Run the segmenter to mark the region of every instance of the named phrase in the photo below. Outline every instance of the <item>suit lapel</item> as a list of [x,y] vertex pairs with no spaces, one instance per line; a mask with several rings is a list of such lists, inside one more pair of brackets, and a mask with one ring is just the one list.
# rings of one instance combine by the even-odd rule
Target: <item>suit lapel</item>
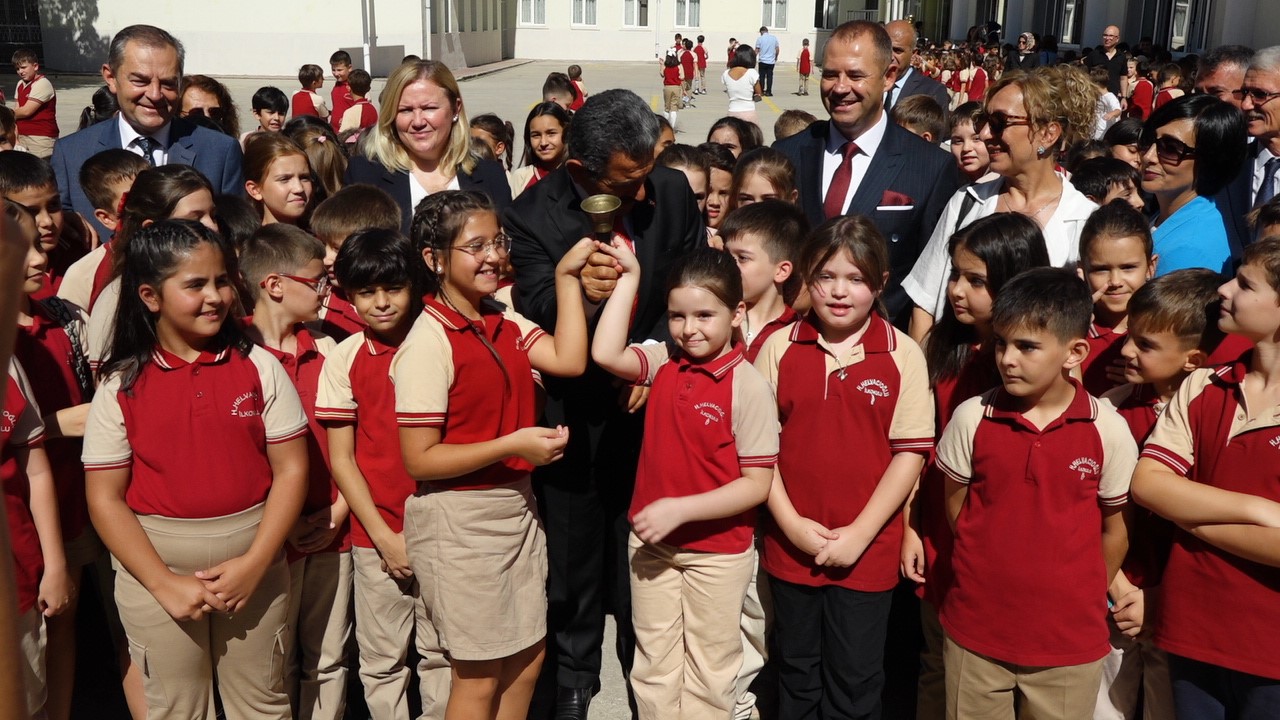
[[888,125],[883,139],[871,161],[863,178],[845,213],[848,214],[871,215],[879,204],[880,199],[900,172],[905,159],[902,150],[900,133],[907,132],[886,119]]
[[796,168],[800,184],[799,191],[803,208],[811,223],[815,227],[826,219],[823,207],[822,182],[823,164],[826,142],[829,131],[829,123],[824,121],[811,124],[806,139],[806,146],[799,155],[801,166]]

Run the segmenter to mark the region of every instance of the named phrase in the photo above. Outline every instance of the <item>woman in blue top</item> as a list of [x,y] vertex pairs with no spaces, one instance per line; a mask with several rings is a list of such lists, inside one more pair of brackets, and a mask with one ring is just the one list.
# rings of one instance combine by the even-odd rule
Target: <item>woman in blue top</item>
[[1237,109],[1213,96],[1200,94],[1181,97],[1157,108],[1145,122],[1139,144],[1143,190],[1155,196],[1159,209],[1153,220],[1154,252],[1159,256],[1158,275],[1185,268],[1208,268],[1218,272],[1229,271],[1232,261],[1225,223],[1212,199],[1236,174],[1246,154],[1246,128],[1243,116]]

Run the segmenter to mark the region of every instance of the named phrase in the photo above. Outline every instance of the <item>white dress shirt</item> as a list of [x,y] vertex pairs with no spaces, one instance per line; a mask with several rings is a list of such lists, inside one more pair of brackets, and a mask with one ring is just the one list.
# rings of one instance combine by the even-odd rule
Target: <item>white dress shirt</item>
[[[171,123],[167,123],[160,129],[149,136],[159,144],[152,154],[152,159],[156,167],[167,164],[169,155]],[[144,153],[139,145],[133,143],[142,136],[120,115],[117,119],[122,148],[142,157]]]
[[[864,132],[855,141],[859,150],[851,159],[851,177],[848,191],[841,206],[842,210],[847,209],[862,180],[865,176],[874,155],[883,140],[887,127],[887,114],[882,110],[876,123]],[[835,127],[834,123],[829,123],[829,134],[824,154],[822,176],[822,195],[824,202],[833,177],[843,160],[841,148],[848,139]]]

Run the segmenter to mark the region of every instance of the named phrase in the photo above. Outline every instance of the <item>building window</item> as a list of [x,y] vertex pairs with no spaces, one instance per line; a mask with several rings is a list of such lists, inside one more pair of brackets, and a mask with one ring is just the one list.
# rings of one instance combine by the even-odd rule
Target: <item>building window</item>
[[787,0],[762,0],[762,25],[771,29],[786,29],[787,25],[786,19],[787,15]]
[[1085,5],[1084,0],[1064,0],[1062,7],[1060,38],[1059,42],[1065,44],[1075,44],[1081,42],[1080,33],[1080,26],[1084,17]]
[[815,5],[815,27],[823,29],[832,30],[838,26],[839,10],[839,0],[819,0]]
[[579,25],[595,26],[597,24],[596,13],[596,0],[573,0],[573,11],[572,24]]
[[546,25],[545,4],[545,0],[521,0],[521,15],[520,20],[522,24]]
[[676,14],[675,25],[678,27],[688,27],[695,28],[700,26],[700,0],[676,0]]
[[625,0],[624,5],[624,26],[629,27],[649,27],[649,0]]

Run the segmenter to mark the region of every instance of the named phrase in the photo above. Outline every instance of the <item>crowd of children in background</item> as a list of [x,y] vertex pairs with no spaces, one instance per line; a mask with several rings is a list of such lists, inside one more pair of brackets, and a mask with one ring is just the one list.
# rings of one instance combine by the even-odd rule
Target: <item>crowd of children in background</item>
[[[751,686],[768,656],[778,669],[779,717],[878,717],[892,589],[904,578],[917,584],[925,631],[917,700],[921,717],[1013,717],[1014,688],[1021,717],[1174,717],[1172,672],[1208,675],[1225,668],[1257,685],[1253,718],[1280,713],[1276,636],[1280,367],[1280,198],[1251,217],[1257,236],[1226,276],[1211,268],[1160,273],[1133,146],[1145,148],[1140,119],[1179,93],[1188,74],[1168,62],[1147,82],[1148,59],[1134,59],[1126,112],[1100,70],[1097,138],[1062,157],[1073,187],[1100,206],[1084,226],[1074,267],[1052,269],[1040,225],[1020,213],[995,213],[951,234],[945,307],[920,345],[887,319],[880,298],[889,276],[886,241],[867,218],[846,215],[812,228],[798,204],[796,169],[753,121],[722,117],[699,146],[675,142],[679,111],[707,92],[704,36],[662,54],[663,125],[654,160],[686,176],[708,239],[666,279],[670,341],[627,345],[642,269],[629,245],[584,239],[557,264],[554,336],[512,307],[510,245],[493,204],[481,193],[443,190],[420,203],[405,238],[396,201],[371,185],[343,185],[343,170],[378,117],[369,75],[340,50],[330,58],[331,92],[320,65],[302,65],[294,93],[263,86],[250,100],[259,126],[242,134],[244,195],[220,195],[198,171],[109,149],[78,170],[95,220],[111,234],[95,243],[88,220],[63,210],[48,155],[57,136],[55,92],[30,51],[19,51],[16,132],[0,155],[4,219],[30,242],[17,347],[4,398],[3,488],[15,555],[32,717],[69,718],[75,667],[77,586],[98,584],[126,696],[134,716],[205,717],[216,701],[229,717],[343,717],[349,683],[358,682],[372,718],[406,717],[410,677],[416,674],[424,717],[523,717],[532,695],[546,632],[545,553],[528,473],[563,456],[568,430],[538,427],[539,375],[579,376],[591,362],[625,382],[651,386],[630,524],[637,655],[631,681],[640,718],[751,713]],[[917,95],[894,104],[891,121],[949,150],[969,184],[990,178],[983,100],[1008,54],[980,37],[921,51],[920,70],[948,87],[951,106]],[[488,112],[470,118],[471,152],[501,162],[515,197],[563,166],[573,139],[573,115],[589,98],[578,64],[550,75],[524,123],[519,164],[515,124]],[[610,255],[621,275],[589,338],[578,274],[593,251]],[[186,116],[236,136],[231,99]],[[504,562],[502,593],[481,593],[473,565]],[[775,141],[802,131],[815,117],[787,109],[772,127]],[[806,39],[797,59],[802,96],[814,64]],[[109,94],[85,110],[82,126],[111,115]],[[685,584],[643,582],[679,565]]]

